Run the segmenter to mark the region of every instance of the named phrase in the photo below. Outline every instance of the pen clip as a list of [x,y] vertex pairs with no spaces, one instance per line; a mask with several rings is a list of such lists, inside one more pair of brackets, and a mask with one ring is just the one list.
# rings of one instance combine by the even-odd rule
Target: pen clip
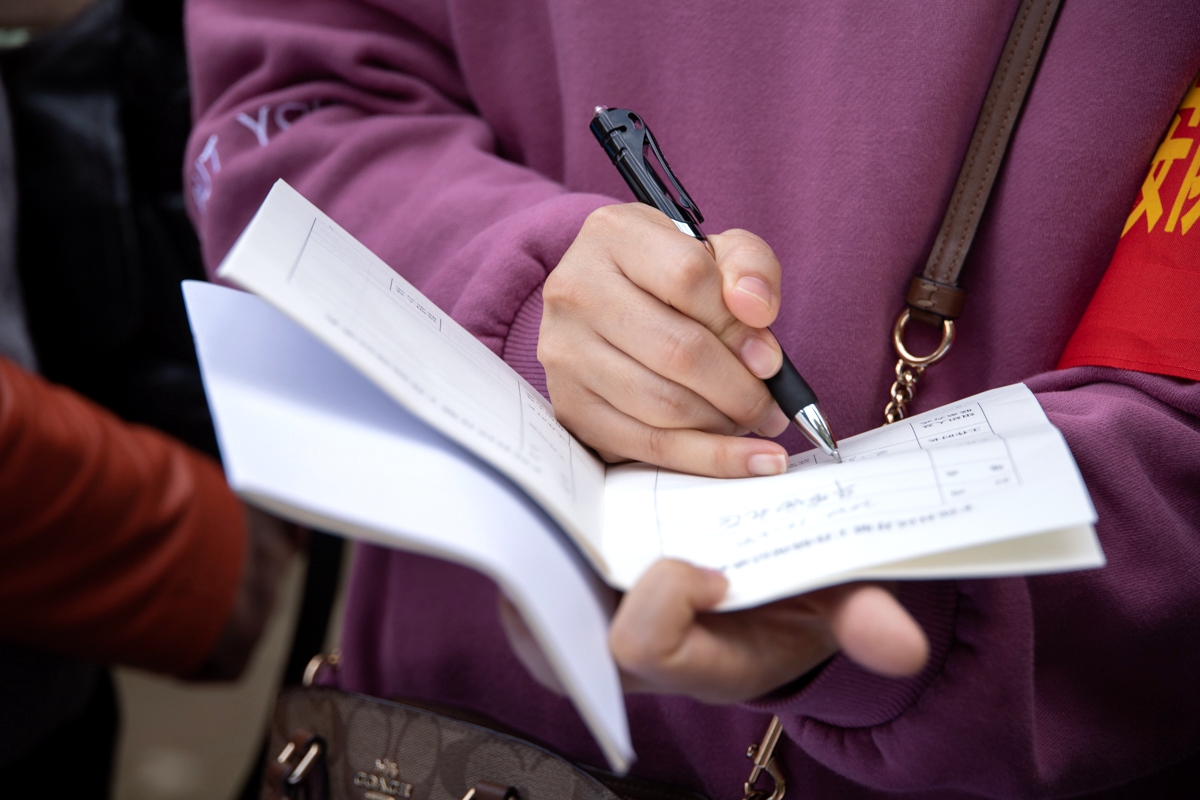
[[[612,109],[597,107],[591,128],[640,201],[655,206],[668,215],[691,225],[703,240],[703,234],[699,232],[699,223],[703,222],[703,215],[671,169],[656,139],[643,119],[629,109]],[[647,155],[648,150],[660,166],[670,184],[669,189]],[[675,215],[652,195],[654,189],[673,207]],[[627,160],[637,161],[631,175]],[[647,185],[647,178],[653,182],[653,188]]]
[[[689,217],[688,221],[696,225],[703,222],[703,215],[670,168],[655,138],[647,125],[642,121],[644,136],[644,142],[642,154],[645,163],[645,149],[647,145],[665,173],[675,191],[676,196],[671,198],[679,208],[682,213]],[[657,176],[651,164],[646,163],[647,169]]]

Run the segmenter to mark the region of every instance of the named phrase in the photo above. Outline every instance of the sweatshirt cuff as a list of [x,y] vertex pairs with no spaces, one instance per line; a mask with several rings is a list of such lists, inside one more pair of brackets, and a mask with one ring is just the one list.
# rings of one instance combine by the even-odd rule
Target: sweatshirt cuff
[[[557,196],[504,221],[491,236],[481,237],[479,241],[486,242],[491,253],[510,253],[502,260],[510,262],[506,272],[513,272],[511,262],[530,261],[538,265],[533,280],[521,280],[522,269],[518,269],[509,282],[510,286],[524,285],[523,294],[514,299],[518,302],[507,306],[511,314],[515,304],[516,311],[505,323],[497,351],[503,359],[544,395],[548,397],[544,371],[537,357],[537,345],[543,306],[542,286],[546,277],[557,265],[577,236],[586,218],[599,207],[621,202],[602,195],[576,193]],[[487,322],[473,307],[462,308],[461,321],[488,345],[497,321]],[[486,291],[490,307],[503,306],[503,298],[496,298],[495,286]],[[465,255],[475,257],[468,248]]]
[[929,641],[930,653],[925,668],[916,677],[905,679],[888,678],[867,671],[842,654],[838,654],[810,681],[793,693],[776,693],[745,705],[750,708],[774,714],[784,719],[804,717],[840,728],[864,728],[884,724],[898,717],[911,707],[942,670],[953,641],[958,595],[954,582],[948,581],[899,582],[892,587],[897,598],[922,627]]
[[549,399],[544,368],[537,357],[537,349],[543,305],[542,294],[542,286],[538,285],[518,309],[505,341],[502,353],[503,359],[545,397]]

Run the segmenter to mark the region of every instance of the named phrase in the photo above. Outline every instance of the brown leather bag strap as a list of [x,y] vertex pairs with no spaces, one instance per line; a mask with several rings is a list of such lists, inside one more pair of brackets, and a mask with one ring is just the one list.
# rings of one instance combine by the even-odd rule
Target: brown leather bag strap
[[942,224],[923,272],[912,280],[906,299],[914,317],[935,324],[954,319],[960,314],[967,294],[959,287],[962,270],[1044,48],[1061,0],[1022,0],[991,82]]
[[[903,418],[924,370],[944,357],[955,339],[955,319],[960,315],[967,295],[960,287],[962,271],[1026,97],[1062,0],[1022,0],[995,70],[944,217],[923,273],[912,278],[906,296],[907,304],[894,324],[892,338],[899,358],[884,414],[887,424]],[[904,344],[906,326],[911,317],[942,327],[942,341],[932,353],[922,356],[913,355]]]

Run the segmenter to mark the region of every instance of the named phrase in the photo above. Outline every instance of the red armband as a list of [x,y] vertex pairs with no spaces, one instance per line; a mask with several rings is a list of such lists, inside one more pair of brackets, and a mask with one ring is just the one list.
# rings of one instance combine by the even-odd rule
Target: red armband
[[1200,77],[1186,95],[1156,153],[1108,269],[1058,364],[1059,369],[1085,365],[1115,367],[1130,370],[1200,380],[1200,117]]

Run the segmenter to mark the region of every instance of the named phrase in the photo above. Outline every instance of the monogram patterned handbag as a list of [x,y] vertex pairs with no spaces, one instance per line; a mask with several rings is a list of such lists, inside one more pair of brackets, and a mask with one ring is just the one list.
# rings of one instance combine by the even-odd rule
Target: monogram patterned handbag
[[486,719],[468,712],[379,699],[319,686],[298,686],[284,689],[277,699],[271,731],[263,799],[302,798],[306,800],[573,800],[709,800],[703,795],[684,788],[621,776],[577,764]]

